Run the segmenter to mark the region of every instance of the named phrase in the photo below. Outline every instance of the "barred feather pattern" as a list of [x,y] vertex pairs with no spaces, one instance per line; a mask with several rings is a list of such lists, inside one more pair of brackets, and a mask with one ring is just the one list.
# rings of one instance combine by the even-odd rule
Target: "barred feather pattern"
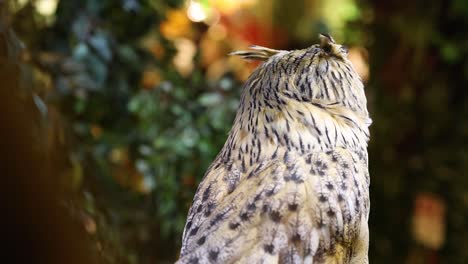
[[368,247],[369,181],[367,147],[370,122],[362,81],[347,58],[346,50],[329,36],[320,35],[321,43],[303,50],[283,51],[257,47],[252,51],[236,53],[249,59],[257,57],[265,61],[250,77],[245,84],[238,111],[228,139],[199,186],[190,209],[182,240],[181,256],[178,263],[368,263],[367,253]]

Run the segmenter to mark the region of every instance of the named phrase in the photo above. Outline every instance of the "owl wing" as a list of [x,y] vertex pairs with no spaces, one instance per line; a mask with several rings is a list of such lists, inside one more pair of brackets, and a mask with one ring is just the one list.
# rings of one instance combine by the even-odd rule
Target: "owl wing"
[[190,210],[183,237],[181,257],[177,263],[323,263],[361,263],[352,261],[360,253],[355,250],[365,251],[362,255],[367,255],[367,238],[360,234],[366,231],[369,206],[368,187],[367,154],[340,149],[330,151],[305,154],[278,150],[269,162],[260,162],[251,166],[249,170],[243,171],[234,164],[214,163],[200,185]]

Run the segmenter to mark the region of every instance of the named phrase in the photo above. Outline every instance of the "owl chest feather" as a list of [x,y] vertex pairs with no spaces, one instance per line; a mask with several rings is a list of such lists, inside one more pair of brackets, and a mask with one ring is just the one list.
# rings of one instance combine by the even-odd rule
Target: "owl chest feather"
[[[260,112],[259,116],[251,115],[239,116],[224,147],[208,171],[195,196],[184,233],[182,255],[210,256],[209,251],[215,252],[218,263],[241,261],[240,262],[255,260],[255,253],[248,259],[246,252],[257,246],[259,251],[265,253],[264,257],[288,257],[304,260],[308,257],[319,263],[320,258],[324,261],[331,252],[344,261],[353,253],[347,250],[358,232],[361,219],[367,219],[369,203],[368,198],[368,187],[369,181],[367,167],[366,136],[364,132],[354,131],[348,119],[336,119],[322,107],[312,104],[306,109],[282,112],[272,110]],[[240,119],[248,118],[248,123]],[[286,103],[295,104],[286,99]],[[357,117],[354,122],[360,122]]]

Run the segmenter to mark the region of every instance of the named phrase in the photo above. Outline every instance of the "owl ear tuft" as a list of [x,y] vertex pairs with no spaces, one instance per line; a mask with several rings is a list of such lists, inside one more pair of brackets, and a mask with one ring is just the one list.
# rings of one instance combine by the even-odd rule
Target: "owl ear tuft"
[[336,44],[335,39],[334,41],[333,37],[328,34],[322,33],[319,34],[320,46],[324,47],[323,46],[325,45]]
[[252,50],[242,51],[235,51],[228,54],[230,55],[234,55],[239,56],[244,59],[253,60],[258,60],[265,61],[269,59],[272,56],[280,52],[282,50],[277,50],[264,47],[255,45],[248,47]]

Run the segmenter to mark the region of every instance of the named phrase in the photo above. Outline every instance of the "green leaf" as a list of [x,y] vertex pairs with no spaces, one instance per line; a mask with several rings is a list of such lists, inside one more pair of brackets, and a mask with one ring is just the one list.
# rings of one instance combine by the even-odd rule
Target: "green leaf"
[[460,57],[460,53],[458,47],[455,45],[448,42],[441,47],[442,56],[447,62],[452,63],[456,62]]
[[90,45],[95,49],[102,59],[103,59],[107,62],[109,62],[110,61],[112,57],[112,53],[110,49],[108,38],[103,32],[99,32],[95,34],[89,39],[89,41]]
[[221,103],[223,99],[223,97],[218,93],[205,93],[198,98],[198,102],[203,106],[210,107]]

